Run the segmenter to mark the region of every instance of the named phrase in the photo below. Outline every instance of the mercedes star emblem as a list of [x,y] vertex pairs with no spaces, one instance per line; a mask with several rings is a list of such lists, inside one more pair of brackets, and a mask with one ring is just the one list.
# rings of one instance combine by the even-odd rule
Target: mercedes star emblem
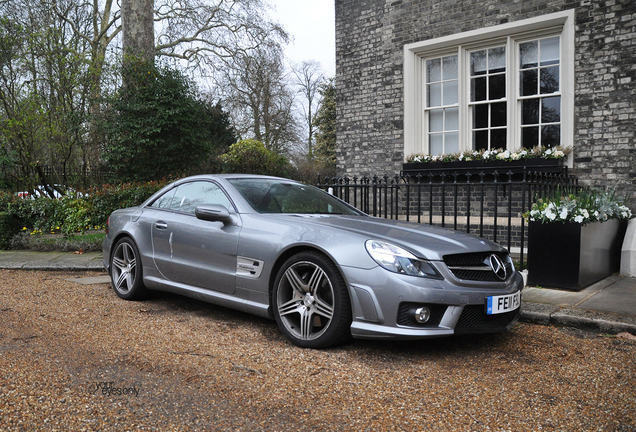
[[492,270],[495,274],[500,280],[505,280],[507,276],[507,272],[505,264],[501,258],[494,254],[489,257],[489,264]]

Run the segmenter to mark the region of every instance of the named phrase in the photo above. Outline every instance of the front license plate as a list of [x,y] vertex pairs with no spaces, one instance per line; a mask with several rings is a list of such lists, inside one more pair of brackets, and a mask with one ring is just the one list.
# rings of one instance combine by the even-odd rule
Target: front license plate
[[521,295],[521,291],[508,295],[498,296],[493,296],[487,297],[487,315],[498,314],[508,312],[518,309],[520,306]]

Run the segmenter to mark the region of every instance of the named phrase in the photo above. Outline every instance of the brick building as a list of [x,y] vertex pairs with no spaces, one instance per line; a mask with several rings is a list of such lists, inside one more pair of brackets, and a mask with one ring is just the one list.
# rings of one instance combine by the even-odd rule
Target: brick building
[[431,154],[450,153],[472,149],[504,147],[513,150],[538,144],[571,146],[574,150],[567,163],[583,184],[598,186],[612,184],[636,197],[636,2],[632,0],[593,1],[589,0],[336,0],[337,169],[339,175],[355,176],[399,173],[407,155],[417,153]]

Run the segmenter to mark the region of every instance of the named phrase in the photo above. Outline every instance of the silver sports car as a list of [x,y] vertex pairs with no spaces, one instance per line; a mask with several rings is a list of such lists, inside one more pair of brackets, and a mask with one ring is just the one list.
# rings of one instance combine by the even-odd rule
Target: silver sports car
[[103,244],[104,262],[117,295],[125,299],[141,299],[151,290],[170,291],[224,306],[275,319],[280,329],[291,342],[302,347],[321,348],[336,344],[348,338],[417,339],[465,333],[497,332],[507,330],[518,319],[523,281],[506,250],[494,243],[463,233],[425,225],[370,217],[318,188],[280,178],[250,175],[203,175],[181,179],[160,190],[140,206],[114,211],[109,218],[107,236]]

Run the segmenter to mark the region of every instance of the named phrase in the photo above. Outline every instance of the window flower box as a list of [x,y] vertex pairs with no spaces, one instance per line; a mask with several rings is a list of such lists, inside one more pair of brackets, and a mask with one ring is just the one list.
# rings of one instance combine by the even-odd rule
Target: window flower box
[[417,175],[439,174],[443,172],[448,175],[455,173],[463,175],[469,173],[476,179],[481,172],[490,175],[497,171],[500,175],[504,175],[510,172],[514,174],[523,174],[524,170],[528,173],[538,172],[545,173],[553,173],[560,174],[564,172],[564,166],[563,159],[545,159],[537,158],[535,159],[527,159],[515,161],[484,161],[480,160],[466,161],[435,162],[415,163],[407,163],[403,164],[402,174]]
[[491,175],[496,171],[501,175],[507,175],[510,171],[514,174],[531,173],[536,172],[561,174],[565,171],[564,161],[571,149],[538,147],[531,150],[522,149],[516,152],[501,149],[485,151],[470,151],[461,153],[437,156],[421,155],[412,155],[407,158],[403,166],[402,175],[438,175],[442,173],[449,175],[456,173],[462,175],[469,173],[477,178],[480,173]]

